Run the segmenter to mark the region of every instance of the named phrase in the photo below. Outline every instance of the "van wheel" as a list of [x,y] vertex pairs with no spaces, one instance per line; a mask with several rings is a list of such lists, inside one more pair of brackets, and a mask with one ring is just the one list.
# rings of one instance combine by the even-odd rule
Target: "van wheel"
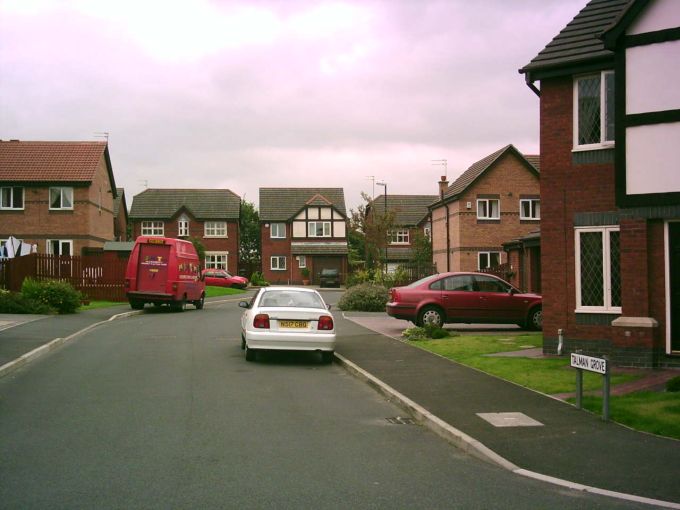
[[179,301],[173,302],[171,306],[172,310],[176,312],[182,312],[186,309],[186,305],[187,301],[186,302],[186,297],[184,297]]
[[196,309],[200,310],[204,308],[205,295],[201,295],[201,298],[198,300],[193,302]]
[[136,310],[140,310],[144,308],[144,303],[140,301],[136,300],[130,300],[130,305],[132,309]]

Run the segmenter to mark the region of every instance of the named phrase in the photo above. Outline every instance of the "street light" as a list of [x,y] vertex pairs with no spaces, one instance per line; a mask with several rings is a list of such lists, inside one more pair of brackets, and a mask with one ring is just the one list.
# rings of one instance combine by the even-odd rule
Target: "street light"
[[[379,181],[374,184],[384,187],[384,214],[383,221],[386,227],[387,207],[387,183],[385,182]],[[385,250],[384,261],[385,269],[385,273],[387,273],[387,253],[388,249],[387,247],[389,238],[389,234],[386,228]]]

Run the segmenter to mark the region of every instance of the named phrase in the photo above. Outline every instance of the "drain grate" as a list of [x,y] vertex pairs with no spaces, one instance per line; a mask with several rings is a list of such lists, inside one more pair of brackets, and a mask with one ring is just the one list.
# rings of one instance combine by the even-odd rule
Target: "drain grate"
[[396,416],[398,417],[394,417],[386,418],[386,419],[389,423],[397,425],[413,425],[416,423],[414,419],[408,417],[404,417]]

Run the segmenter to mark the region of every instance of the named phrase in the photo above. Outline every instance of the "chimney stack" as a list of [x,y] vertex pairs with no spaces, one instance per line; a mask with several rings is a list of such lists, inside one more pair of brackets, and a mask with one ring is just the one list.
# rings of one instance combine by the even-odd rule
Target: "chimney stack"
[[446,178],[446,176],[441,176],[441,180],[439,182],[439,191],[440,199],[444,200],[443,199],[445,193],[448,188],[449,184],[449,182]]

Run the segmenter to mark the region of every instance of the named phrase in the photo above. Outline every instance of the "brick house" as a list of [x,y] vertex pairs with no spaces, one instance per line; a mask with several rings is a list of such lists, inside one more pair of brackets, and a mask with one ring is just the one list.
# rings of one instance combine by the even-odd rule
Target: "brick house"
[[495,267],[508,262],[502,244],[528,234],[539,226],[541,210],[539,191],[539,157],[534,155],[523,155],[512,145],[507,145],[473,164],[450,185],[444,176],[439,183],[440,198],[431,204],[433,261],[438,271],[476,271]]
[[431,226],[429,206],[439,198],[435,195],[392,195],[388,194],[378,196],[369,203],[366,208],[366,214],[369,219],[374,215],[383,215],[385,210],[394,213],[394,227],[388,234],[388,241],[386,263],[388,272],[394,272],[398,266],[410,260],[412,255],[414,237],[419,233],[430,238]]
[[542,175],[541,180],[542,224],[541,234],[544,352],[556,353],[559,329],[563,330],[565,351],[581,349],[588,355],[609,355],[615,364],[633,366],[680,366],[680,155],[680,33],[680,4],[675,0],[640,1],[634,0],[593,0],[523,69],[527,83],[540,97]]
[[303,269],[308,269],[311,283],[317,283],[321,270],[325,268],[334,268],[339,270],[342,283],[346,278],[348,266],[347,218],[343,188],[259,188],[259,209],[263,275],[266,280],[275,284],[301,283],[303,279]]
[[118,197],[107,142],[48,142],[11,140],[0,142],[0,241],[12,236],[24,242],[37,245],[38,253],[65,255],[78,255],[90,249],[101,249],[106,241],[114,240],[114,201]]
[[114,240],[123,242],[127,241],[128,211],[124,190],[123,188],[117,188],[117,195],[113,204],[114,236]]
[[203,244],[206,254],[205,267],[224,269],[232,273],[237,273],[239,268],[239,241],[240,197],[228,189],[148,189],[134,196],[128,219],[132,226],[133,240],[142,235],[161,236],[175,238],[189,239],[196,238]]

